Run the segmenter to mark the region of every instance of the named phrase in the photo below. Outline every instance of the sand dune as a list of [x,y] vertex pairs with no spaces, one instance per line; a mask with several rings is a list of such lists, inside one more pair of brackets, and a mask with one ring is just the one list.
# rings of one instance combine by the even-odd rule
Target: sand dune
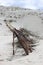
[[[37,10],[25,9],[17,7],[4,7],[0,6],[0,65],[8,64],[9,65],[16,65],[14,64],[19,65],[43,65],[43,15],[43,11]],[[36,38],[38,42],[35,44],[38,44],[38,46],[36,46],[34,51],[27,56],[23,56],[24,50],[19,48],[17,50],[16,44],[15,47],[15,55],[16,56],[12,57],[12,33],[6,25],[4,20],[7,20],[5,21],[10,22],[10,24],[14,27],[18,29],[23,28],[27,29],[27,30],[32,32],[32,33],[37,35],[41,37],[42,39],[38,39]]]

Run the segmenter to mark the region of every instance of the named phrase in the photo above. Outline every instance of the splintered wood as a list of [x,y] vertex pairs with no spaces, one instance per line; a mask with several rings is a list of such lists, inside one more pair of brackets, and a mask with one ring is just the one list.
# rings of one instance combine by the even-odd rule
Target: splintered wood
[[15,54],[14,51],[14,40],[15,36],[14,35],[16,35],[16,37],[17,37],[20,44],[24,50],[27,56],[28,55],[30,51],[31,53],[33,49],[31,45],[32,44],[33,44],[32,40],[30,39],[29,41],[26,37],[25,34],[21,33],[23,32],[21,31],[25,29],[20,30],[16,30],[18,29],[12,27],[9,23],[5,22],[7,27],[13,32],[13,55]]

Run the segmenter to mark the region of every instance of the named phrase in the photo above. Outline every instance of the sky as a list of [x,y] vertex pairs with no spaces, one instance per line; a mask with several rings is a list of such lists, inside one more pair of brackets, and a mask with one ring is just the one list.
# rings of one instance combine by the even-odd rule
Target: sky
[[43,9],[43,0],[0,0],[0,5],[7,6],[14,6],[26,8],[35,9]]

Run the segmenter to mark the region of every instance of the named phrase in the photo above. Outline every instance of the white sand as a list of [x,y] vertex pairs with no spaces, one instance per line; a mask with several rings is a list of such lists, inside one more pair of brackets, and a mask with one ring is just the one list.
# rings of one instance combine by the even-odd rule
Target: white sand
[[[12,8],[10,7],[10,8],[6,8],[6,7],[0,7],[0,13],[3,13],[3,14],[0,14],[0,65],[43,65],[43,39],[40,39],[39,42],[37,42],[38,46],[35,47],[35,50],[27,56],[24,56],[22,55],[24,53],[24,50],[19,48],[17,49],[16,45],[15,45],[15,56],[14,57],[12,57],[12,32],[7,28],[7,26],[5,25],[4,19],[7,19],[7,20],[12,19],[14,21],[11,24],[13,27],[16,27],[17,29],[24,28],[28,30],[31,31],[36,34],[39,35],[40,37],[43,38],[43,21],[42,18],[43,18],[43,15],[41,13],[43,13],[43,11],[42,12],[37,10],[37,11],[34,11],[34,10],[29,10],[27,9],[26,11],[25,9],[21,9],[21,8],[18,9],[17,8]],[[9,17],[12,16],[12,18]],[[16,20],[17,22],[14,22]],[[15,17],[15,16],[17,16]],[[18,17],[16,18],[16,17]],[[13,11],[12,11],[13,10]],[[41,15],[40,15],[41,14]],[[41,15],[42,15],[42,16]],[[11,60],[11,61],[10,61]]]

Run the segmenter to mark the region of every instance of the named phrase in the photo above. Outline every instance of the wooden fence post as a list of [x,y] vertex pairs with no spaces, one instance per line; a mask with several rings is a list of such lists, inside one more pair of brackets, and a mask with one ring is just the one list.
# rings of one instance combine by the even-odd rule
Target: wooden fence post
[[15,54],[14,51],[14,31],[13,34],[13,56]]

